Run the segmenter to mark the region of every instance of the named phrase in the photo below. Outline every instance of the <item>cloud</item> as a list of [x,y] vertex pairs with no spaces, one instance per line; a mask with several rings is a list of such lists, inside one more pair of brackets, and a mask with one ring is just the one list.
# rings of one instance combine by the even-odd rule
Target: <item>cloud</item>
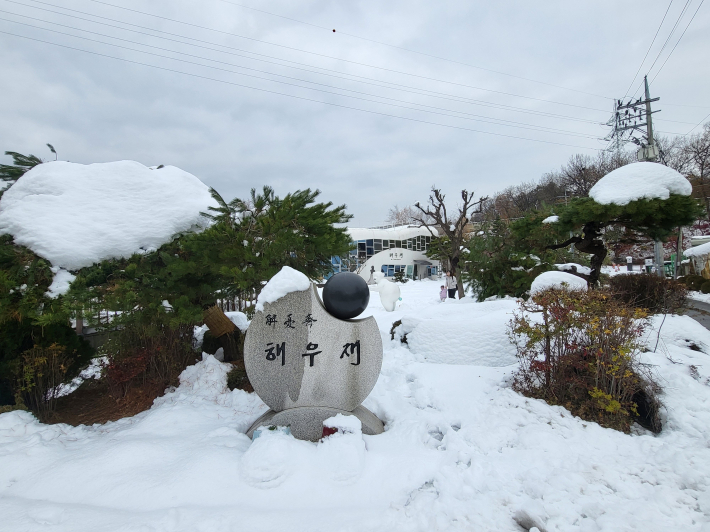
[[[85,0],[66,0],[60,6],[148,28],[135,30],[155,35],[154,29],[174,33],[165,37],[210,48],[206,49],[97,24],[101,22],[127,28],[124,24],[55,8],[69,16],[7,3],[3,9],[48,21],[43,23],[4,13],[4,18],[181,59],[177,61],[1,21],[0,30],[186,73],[186,75],[0,34],[2,148],[51,158],[44,146],[50,141],[63,159],[85,163],[132,159],[147,165],[172,164],[194,174],[229,198],[248,194],[250,188],[271,184],[280,195],[301,188],[321,189],[323,199],[348,205],[357,225],[374,225],[385,218],[389,207],[425,200],[433,183],[455,196],[462,187],[487,195],[519,182],[534,180],[565,162],[572,153],[593,151],[497,136],[389,117],[381,113],[464,128],[593,148],[605,147],[595,139],[608,131],[598,124],[609,118],[612,101],[550,85],[613,97],[622,97],[662,17],[661,7],[640,12],[612,1],[576,6],[567,2],[479,4],[459,0],[451,3],[357,1],[339,4],[321,1],[259,3],[257,7],[337,31],[330,31],[245,9],[218,0],[190,1],[120,2],[125,7],[187,22],[179,24]],[[663,118],[697,123],[708,110],[670,106],[663,103],[702,103],[708,75],[700,57],[708,47],[710,17],[701,10],[653,88],[662,98],[658,129],[684,132],[692,126],[661,122]],[[347,33],[452,59],[448,62],[351,37]],[[528,124],[533,130],[473,121],[484,117]],[[136,44],[58,27],[58,23],[132,41]],[[539,127],[560,129],[594,137],[586,138],[540,131]],[[234,33],[283,45],[275,46],[218,32]],[[308,64],[307,71],[286,67],[285,60]],[[530,97],[522,98],[470,88],[481,87]],[[538,113],[563,115],[587,122],[544,116]],[[305,88],[259,79],[255,76],[296,84]],[[569,105],[557,105],[529,98],[556,100]],[[512,73],[519,78],[497,74],[489,70]],[[239,65],[269,73],[240,70]],[[381,102],[355,100],[344,94]],[[520,78],[539,79],[549,86]],[[460,63],[483,66],[484,71]]]

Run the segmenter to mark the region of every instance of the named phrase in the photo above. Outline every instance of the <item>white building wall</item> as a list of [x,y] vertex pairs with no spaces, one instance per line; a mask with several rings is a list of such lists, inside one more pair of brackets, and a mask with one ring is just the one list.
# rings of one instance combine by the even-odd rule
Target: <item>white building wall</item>
[[[359,272],[359,275],[367,281],[370,277],[371,269],[374,265],[375,272],[382,272],[382,265],[387,265],[414,266],[414,261],[417,260],[430,262],[432,266],[437,267],[437,270],[440,274],[440,266],[439,261],[433,260],[420,251],[416,251],[400,248],[391,248],[380,252],[369,258]],[[419,278],[425,277],[426,271],[426,265],[418,265],[419,271]]]

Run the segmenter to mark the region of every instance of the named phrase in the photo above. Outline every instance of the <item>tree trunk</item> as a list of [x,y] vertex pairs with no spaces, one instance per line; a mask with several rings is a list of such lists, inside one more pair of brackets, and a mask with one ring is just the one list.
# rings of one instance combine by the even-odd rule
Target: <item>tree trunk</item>
[[463,284],[461,277],[457,268],[459,261],[459,256],[449,258],[450,269],[452,276],[456,277],[458,298],[461,299],[465,296]]
[[591,272],[588,276],[574,271],[574,274],[586,280],[590,289],[596,288],[598,284],[602,266],[608,252],[602,239],[599,227],[596,222],[589,222],[583,226],[583,237],[575,236],[563,243],[550,246],[546,249],[559,249],[573,243],[575,247],[580,252],[592,255],[590,260]]

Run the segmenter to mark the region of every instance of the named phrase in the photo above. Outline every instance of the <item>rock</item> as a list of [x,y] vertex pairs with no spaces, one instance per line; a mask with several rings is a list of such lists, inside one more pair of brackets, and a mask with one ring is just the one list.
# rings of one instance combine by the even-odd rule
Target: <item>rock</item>
[[244,364],[253,388],[262,400],[275,412],[298,407],[323,407],[351,412],[367,397],[378,379],[382,363],[382,343],[378,326],[373,317],[360,320],[339,320],[328,313],[320,299],[315,286],[311,285],[310,289],[291,292],[272,303],[264,303],[264,310],[256,312],[247,332],[244,347]]

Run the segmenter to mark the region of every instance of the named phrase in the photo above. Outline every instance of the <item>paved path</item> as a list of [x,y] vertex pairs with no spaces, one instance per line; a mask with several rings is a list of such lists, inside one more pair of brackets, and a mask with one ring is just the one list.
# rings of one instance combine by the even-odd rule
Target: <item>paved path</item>
[[684,314],[693,318],[706,328],[710,330],[710,304],[688,298],[687,303],[687,309]]

